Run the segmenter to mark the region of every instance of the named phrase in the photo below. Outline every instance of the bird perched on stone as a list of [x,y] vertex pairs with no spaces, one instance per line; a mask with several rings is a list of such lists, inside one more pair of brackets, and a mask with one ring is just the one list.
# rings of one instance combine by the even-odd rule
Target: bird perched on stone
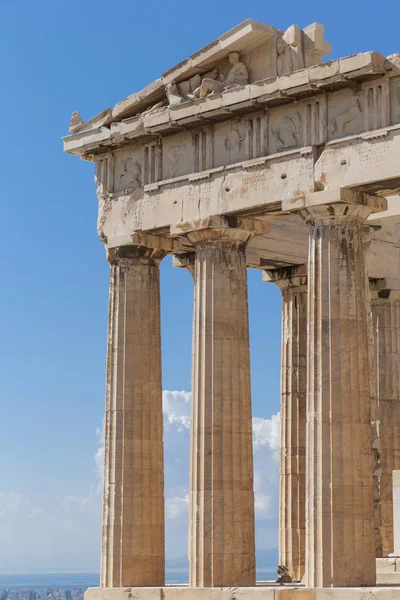
[[289,571],[287,567],[283,565],[279,565],[278,568],[277,573],[278,571],[278,577],[277,581],[281,586],[285,583],[291,583],[292,579],[289,574]]

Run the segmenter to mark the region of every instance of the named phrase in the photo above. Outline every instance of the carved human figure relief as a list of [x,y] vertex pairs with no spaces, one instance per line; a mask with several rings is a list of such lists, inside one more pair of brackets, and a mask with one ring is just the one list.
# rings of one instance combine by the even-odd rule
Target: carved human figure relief
[[118,188],[122,190],[128,190],[126,189],[134,190],[141,187],[141,168],[140,164],[131,157],[124,157],[119,166],[118,181]]
[[185,146],[182,144],[178,144],[169,149],[168,156],[168,178],[173,178],[177,176],[179,172],[179,167],[181,163],[184,156]]
[[246,65],[240,61],[240,54],[236,52],[229,53],[229,63],[232,65],[225,79],[220,80],[209,77],[204,77],[200,86],[194,93],[194,97],[205,97],[213,93],[218,93],[239,86],[246,85],[248,82],[248,71]]
[[110,198],[104,194],[99,191],[100,187],[97,189],[98,205],[97,231],[100,240],[105,243],[107,241],[107,237],[105,233],[105,226],[112,209],[112,202]]
[[240,55],[237,51],[229,54],[230,69],[224,78],[217,67],[201,76],[197,74],[188,80],[177,84],[173,83],[168,84],[165,89],[170,106],[176,105],[185,101],[208,96],[209,94],[218,93],[238,86],[247,85],[249,78],[248,71],[246,65],[240,61]]
[[346,133],[346,129],[348,125],[358,117],[359,117],[362,112],[362,107],[361,100],[359,94],[354,94],[352,98],[352,104],[350,108],[341,113],[336,117],[329,122],[328,126],[328,130],[331,135],[335,135],[337,133]]
[[226,136],[224,143],[225,150],[228,152],[234,151],[235,152],[240,152],[242,148],[243,144],[245,140],[245,136],[243,128],[240,124],[235,124],[237,125],[232,126],[231,132]]
[[288,116],[284,116],[280,118],[272,125],[271,132],[275,138],[277,151],[296,147],[300,145],[301,123],[301,114],[297,111],[292,117]]

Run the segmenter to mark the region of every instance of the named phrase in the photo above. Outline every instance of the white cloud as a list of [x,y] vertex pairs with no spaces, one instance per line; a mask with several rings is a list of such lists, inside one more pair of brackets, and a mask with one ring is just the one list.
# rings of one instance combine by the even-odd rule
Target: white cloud
[[68,512],[73,511],[77,509],[80,512],[86,512],[91,509],[93,499],[90,495],[86,497],[70,496],[64,497],[62,504],[64,509]]
[[166,431],[173,429],[179,432],[190,429],[190,416],[191,394],[190,392],[182,391],[163,391],[163,403],[164,425]]
[[255,450],[265,447],[268,447],[273,450],[278,450],[280,446],[280,412],[267,419],[256,417],[253,418],[253,446]]
[[[167,391],[163,391],[165,477],[166,549],[169,557],[186,555],[187,549],[189,465],[191,392],[184,391]],[[254,472],[255,507],[257,531],[268,531],[269,542],[275,544],[271,540],[275,536],[278,499],[279,414],[274,414],[268,419],[260,417],[253,417]],[[90,528],[94,540],[100,534],[101,522],[101,493],[104,464],[104,425],[96,429],[97,446],[93,458],[93,478],[88,484],[87,492],[80,495],[70,494],[62,499],[44,518],[51,523],[52,535],[72,536]],[[37,522],[38,527],[42,526],[43,511],[38,508],[33,508],[23,496],[13,492],[8,493],[0,492],[0,519],[6,515],[17,514],[25,514],[32,526]],[[265,542],[262,535],[261,543]]]
[[22,506],[27,503],[22,496],[14,492],[0,492],[0,517],[3,517],[9,514],[18,514],[20,511]]
[[182,497],[178,496],[166,498],[165,506],[166,510],[166,518],[171,519],[176,518],[187,512],[188,506],[188,493]]
[[5,518],[10,518],[17,515],[19,519],[24,518],[36,518],[42,515],[45,512],[39,508],[32,508],[30,502],[20,494],[13,492],[0,492],[0,519]]
[[256,520],[276,519],[278,509],[279,463],[280,433],[280,412],[268,419],[257,417],[253,417],[253,443],[255,510]]
[[[175,519],[187,512],[187,501],[189,462],[189,447],[190,413],[191,393],[184,391],[163,391],[163,401],[165,440],[165,451],[166,457],[165,468],[166,497],[165,502],[167,519]],[[279,474],[278,470],[280,439],[280,414],[276,413],[269,418],[256,417],[252,419],[253,429],[254,473],[255,511],[257,520],[271,520],[276,519],[278,508],[278,492]],[[184,520],[181,526],[185,526]]]

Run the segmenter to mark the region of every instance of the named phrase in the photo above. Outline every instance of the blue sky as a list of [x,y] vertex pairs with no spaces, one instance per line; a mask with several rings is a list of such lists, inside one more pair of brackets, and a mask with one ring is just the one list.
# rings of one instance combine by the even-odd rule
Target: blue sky
[[[398,31],[400,9],[397,0],[386,0],[381,11],[372,1],[323,3],[319,1],[270,3],[264,1],[204,0],[200,3],[177,1],[148,3],[123,0],[3,0],[0,5],[2,93],[0,97],[3,142],[0,147],[2,221],[0,319],[0,388],[1,422],[0,449],[0,569],[97,569],[99,559],[101,430],[103,417],[108,283],[108,266],[96,232],[96,199],[92,165],[62,153],[61,135],[66,135],[71,112],[78,109],[85,120],[156,79],[161,73],[248,17],[283,29],[296,22],[301,28],[316,20],[325,24],[326,39],[333,44],[332,58],[373,49],[387,55],[400,50]],[[173,269],[169,257],[162,263],[163,382],[166,410],[167,555],[185,555],[188,433],[186,428],[190,395],[171,392],[190,390],[192,282],[186,271]],[[277,522],[277,414],[279,410],[280,292],[274,286],[261,283],[261,273],[249,270],[249,285],[253,402],[254,408],[258,496],[257,547],[275,547]]]

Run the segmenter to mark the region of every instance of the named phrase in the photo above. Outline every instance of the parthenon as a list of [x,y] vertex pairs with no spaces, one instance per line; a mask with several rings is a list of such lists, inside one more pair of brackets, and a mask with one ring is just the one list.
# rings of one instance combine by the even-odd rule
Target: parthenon
[[[294,24],[285,31],[248,19],[162,75],[158,80],[86,122],[74,112],[64,144],[65,151],[95,163],[98,204],[98,235],[105,245],[110,268],[110,290],[106,387],[105,452],[101,584],[87,591],[85,600],[203,598],[292,600],[301,593],[305,600],[323,597],[400,598],[400,588],[376,587],[376,561],[394,553],[392,471],[400,469],[400,53],[387,57],[372,51],[322,63],[331,49],[318,22],[302,30]],[[159,264],[170,253],[176,267],[189,269],[194,283],[189,519],[190,587],[165,587],[162,395]],[[263,281],[278,285],[282,292],[281,433],[279,525],[279,564],[286,566],[293,583],[287,586],[256,585],[247,267],[260,270]]]

